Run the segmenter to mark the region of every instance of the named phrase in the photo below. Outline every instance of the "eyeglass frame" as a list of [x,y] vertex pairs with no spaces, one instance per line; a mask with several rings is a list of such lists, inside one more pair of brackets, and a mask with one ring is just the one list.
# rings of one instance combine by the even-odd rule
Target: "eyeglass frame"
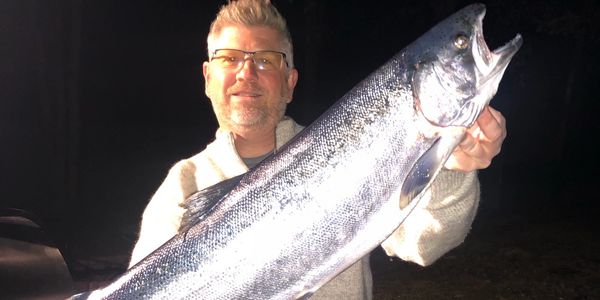
[[224,50],[230,50],[239,51],[245,54],[244,58],[241,62],[240,66],[237,68],[241,68],[247,59],[246,56],[251,56],[252,61],[255,65],[256,63],[255,59],[255,55],[256,53],[265,52],[272,52],[277,53],[282,55],[282,58],[285,63],[286,68],[289,68],[289,64],[287,60],[287,56],[286,53],[280,51],[270,50],[247,51],[246,51],[238,49],[228,48],[220,48],[213,51],[209,61],[213,62],[212,61],[216,58],[220,58],[215,56],[217,52],[217,51]]

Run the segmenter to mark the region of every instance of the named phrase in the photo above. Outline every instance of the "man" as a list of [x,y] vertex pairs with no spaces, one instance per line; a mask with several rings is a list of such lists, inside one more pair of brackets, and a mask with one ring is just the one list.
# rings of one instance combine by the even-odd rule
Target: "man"
[[[144,213],[139,240],[134,248],[130,265],[136,263],[177,233],[184,210],[179,205],[187,197],[197,191],[245,172],[281,146],[303,129],[284,113],[291,100],[299,74],[294,67],[291,38],[284,19],[268,0],[240,0],[223,6],[211,26],[208,38],[208,61],[203,64],[206,94],[210,99],[219,124],[216,139],[198,154],[175,164],[149,203]],[[423,265],[430,264],[446,252],[462,242],[468,231],[475,215],[479,199],[479,187],[475,170],[487,167],[500,149],[506,131],[502,114],[487,107],[470,133],[455,151],[443,170],[426,193],[421,203],[398,229],[382,245],[388,254]],[[371,273],[367,256],[318,290],[312,299],[370,299],[372,294]]]

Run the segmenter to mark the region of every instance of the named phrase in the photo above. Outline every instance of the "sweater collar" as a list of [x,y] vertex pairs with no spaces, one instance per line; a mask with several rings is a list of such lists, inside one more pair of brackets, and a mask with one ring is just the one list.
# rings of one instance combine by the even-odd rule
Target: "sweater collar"
[[[276,149],[278,149],[290,140],[296,133],[294,130],[295,126],[293,119],[285,115],[276,127],[275,132],[275,140]],[[235,149],[235,145],[232,132],[223,128],[219,128],[217,131],[215,136],[216,140],[220,140],[227,141],[231,149],[232,149],[237,153]]]

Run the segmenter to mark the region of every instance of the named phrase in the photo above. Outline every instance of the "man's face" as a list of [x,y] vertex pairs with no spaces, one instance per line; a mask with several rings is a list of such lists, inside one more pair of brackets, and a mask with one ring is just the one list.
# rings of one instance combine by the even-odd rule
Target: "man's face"
[[[211,100],[220,127],[239,134],[257,129],[274,129],[284,114],[287,105],[292,99],[293,90],[297,80],[297,73],[295,69],[287,70],[285,64],[275,70],[259,70],[249,56],[238,70],[222,68],[217,61],[203,62],[203,72],[205,79],[205,93]],[[228,26],[224,28],[214,40],[212,47],[216,49],[237,49],[249,52],[264,50],[271,50],[283,52],[281,38],[275,30],[265,27]]]

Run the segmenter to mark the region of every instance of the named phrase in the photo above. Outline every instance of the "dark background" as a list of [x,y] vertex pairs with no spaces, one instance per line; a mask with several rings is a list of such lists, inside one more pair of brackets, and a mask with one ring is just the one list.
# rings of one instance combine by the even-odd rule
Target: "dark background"
[[[121,270],[136,237],[142,210],[174,162],[201,151],[213,137],[217,125],[204,90],[201,66],[206,57],[206,36],[208,27],[222,1],[0,0],[0,207],[23,208],[39,216],[71,265],[87,257],[117,257],[114,267]],[[489,8],[483,26],[489,48],[497,48],[521,32],[525,43],[509,66],[492,105],[505,115],[509,132],[502,151],[490,168],[481,171],[482,199],[474,228],[530,227],[566,221],[597,232],[598,197],[596,192],[598,159],[597,141],[598,85],[600,26],[600,6],[597,1],[484,1]],[[295,45],[295,63],[301,75],[288,113],[301,123],[309,124],[356,83],[444,17],[471,2],[467,1],[418,1],[402,2],[362,1],[311,1],[273,0],[288,21]],[[598,243],[596,239],[582,242],[581,248]]]

